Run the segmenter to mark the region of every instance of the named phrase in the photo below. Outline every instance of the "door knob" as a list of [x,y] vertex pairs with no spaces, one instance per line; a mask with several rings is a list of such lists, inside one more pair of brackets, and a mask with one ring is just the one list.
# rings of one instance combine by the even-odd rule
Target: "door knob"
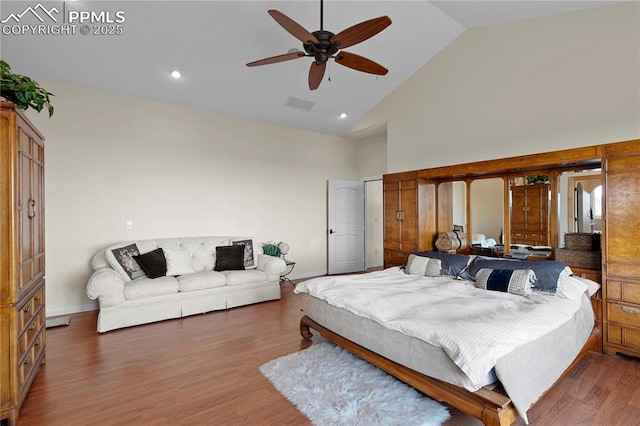
[[332,229],[330,229],[329,232],[329,234],[332,234],[336,232],[337,231],[335,231]]

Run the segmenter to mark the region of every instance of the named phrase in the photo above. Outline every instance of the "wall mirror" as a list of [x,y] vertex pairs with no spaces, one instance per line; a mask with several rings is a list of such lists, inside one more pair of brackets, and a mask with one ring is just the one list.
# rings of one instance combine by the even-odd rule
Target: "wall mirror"
[[474,179],[470,185],[470,228],[472,244],[481,244],[482,240],[488,241],[493,240],[498,244],[503,243],[504,219],[504,180],[500,177],[488,178]]
[[564,234],[569,233],[596,233],[602,231],[602,178],[600,169],[572,171],[560,173],[558,183],[559,197],[558,226],[558,247],[564,247]]
[[467,215],[467,205],[466,182],[462,181],[453,181],[449,182],[441,182],[438,186],[438,232],[448,232],[461,227],[464,232],[468,232]]

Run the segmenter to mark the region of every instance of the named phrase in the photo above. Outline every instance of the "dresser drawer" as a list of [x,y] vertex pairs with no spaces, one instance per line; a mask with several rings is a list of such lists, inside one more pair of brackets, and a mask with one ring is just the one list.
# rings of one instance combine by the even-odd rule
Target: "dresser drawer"
[[[19,349],[18,385],[20,394],[29,387],[38,370],[43,359],[46,345],[46,333],[44,309],[41,309],[38,314],[33,320],[20,340]],[[27,350],[23,350],[25,343]]]
[[607,279],[607,300],[613,300],[631,303],[640,304],[640,282],[634,281]]
[[405,265],[407,261],[408,257],[407,253],[401,251],[389,250],[385,250],[385,262],[392,265]]
[[585,269],[581,268],[571,267],[571,269],[574,275],[591,280],[600,284],[602,283],[602,274],[600,270]]
[[26,327],[30,326],[31,322],[34,317],[41,309],[44,304],[44,286],[41,286],[30,299],[28,299],[25,303],[20,305],[18,309],[18,322],[19,332],[22,333]]
[[607,307],[607,317],[609,321],[636,327],[640,327],[640,306],[636,306],[617,303],[610,302],[608,301],[606,305]]
[[607,328],[607,342],[613,344],[623,346],[630,349],[640,350],[640,328],[628,327],[610,323]]

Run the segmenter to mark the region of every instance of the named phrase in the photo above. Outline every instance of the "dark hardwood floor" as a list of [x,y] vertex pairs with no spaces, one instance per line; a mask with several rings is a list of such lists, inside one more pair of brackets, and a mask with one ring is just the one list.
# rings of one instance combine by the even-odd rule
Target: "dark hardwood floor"
[[[303,296],[294,295],[292,285],[282,286],[282,300],[118,330],[102,334],[95,332],[96,311],[72,315],[70,326],[47,329],[47,361],[36,378],[20,413],[19,425],[122,425],[163,424],[250,425],[306,425],[308,421],[298,410],[276,391],[257,368],[265,362],[308,346],[301,338],[298,329]],[[631,358],[613,357],[592,353],[584,359],[529,412],[530,425],[640,425],[640,361]],[[477,425],[482,423],[451,408],[452,418],[446,425]]]

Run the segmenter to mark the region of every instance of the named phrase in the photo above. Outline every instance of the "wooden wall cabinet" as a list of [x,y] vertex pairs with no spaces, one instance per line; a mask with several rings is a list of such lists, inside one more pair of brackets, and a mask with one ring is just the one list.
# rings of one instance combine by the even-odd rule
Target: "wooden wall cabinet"
[[549,198],[550,188],[548,184],[534,184],[536,185],[516,186],[511,186],[512,199],[510,220],[511,228],[511,243],[516,244],[522,244],[534,246],[545,246],[549,245]]
[[0,419],[8,419],[10,425],[16,425],[20,407],[45,357],[46,338],[45,331],[44,183],[44,138],[13,104],[2,102],[0,106],[0,214]]
[[606,353],[612,355],[619,352],[640,357],[640,194],[640,140],[632,144],[605,147],[604,154],[605,184],[605,208],[603,249],[604,299],[604,349]]
[[384,267],[405,265],[409,254],[419,251],[432,250],[436,235],[436,184],[423,179],[419,179],[415,173],[386,174],[383,178],[384,210]]

